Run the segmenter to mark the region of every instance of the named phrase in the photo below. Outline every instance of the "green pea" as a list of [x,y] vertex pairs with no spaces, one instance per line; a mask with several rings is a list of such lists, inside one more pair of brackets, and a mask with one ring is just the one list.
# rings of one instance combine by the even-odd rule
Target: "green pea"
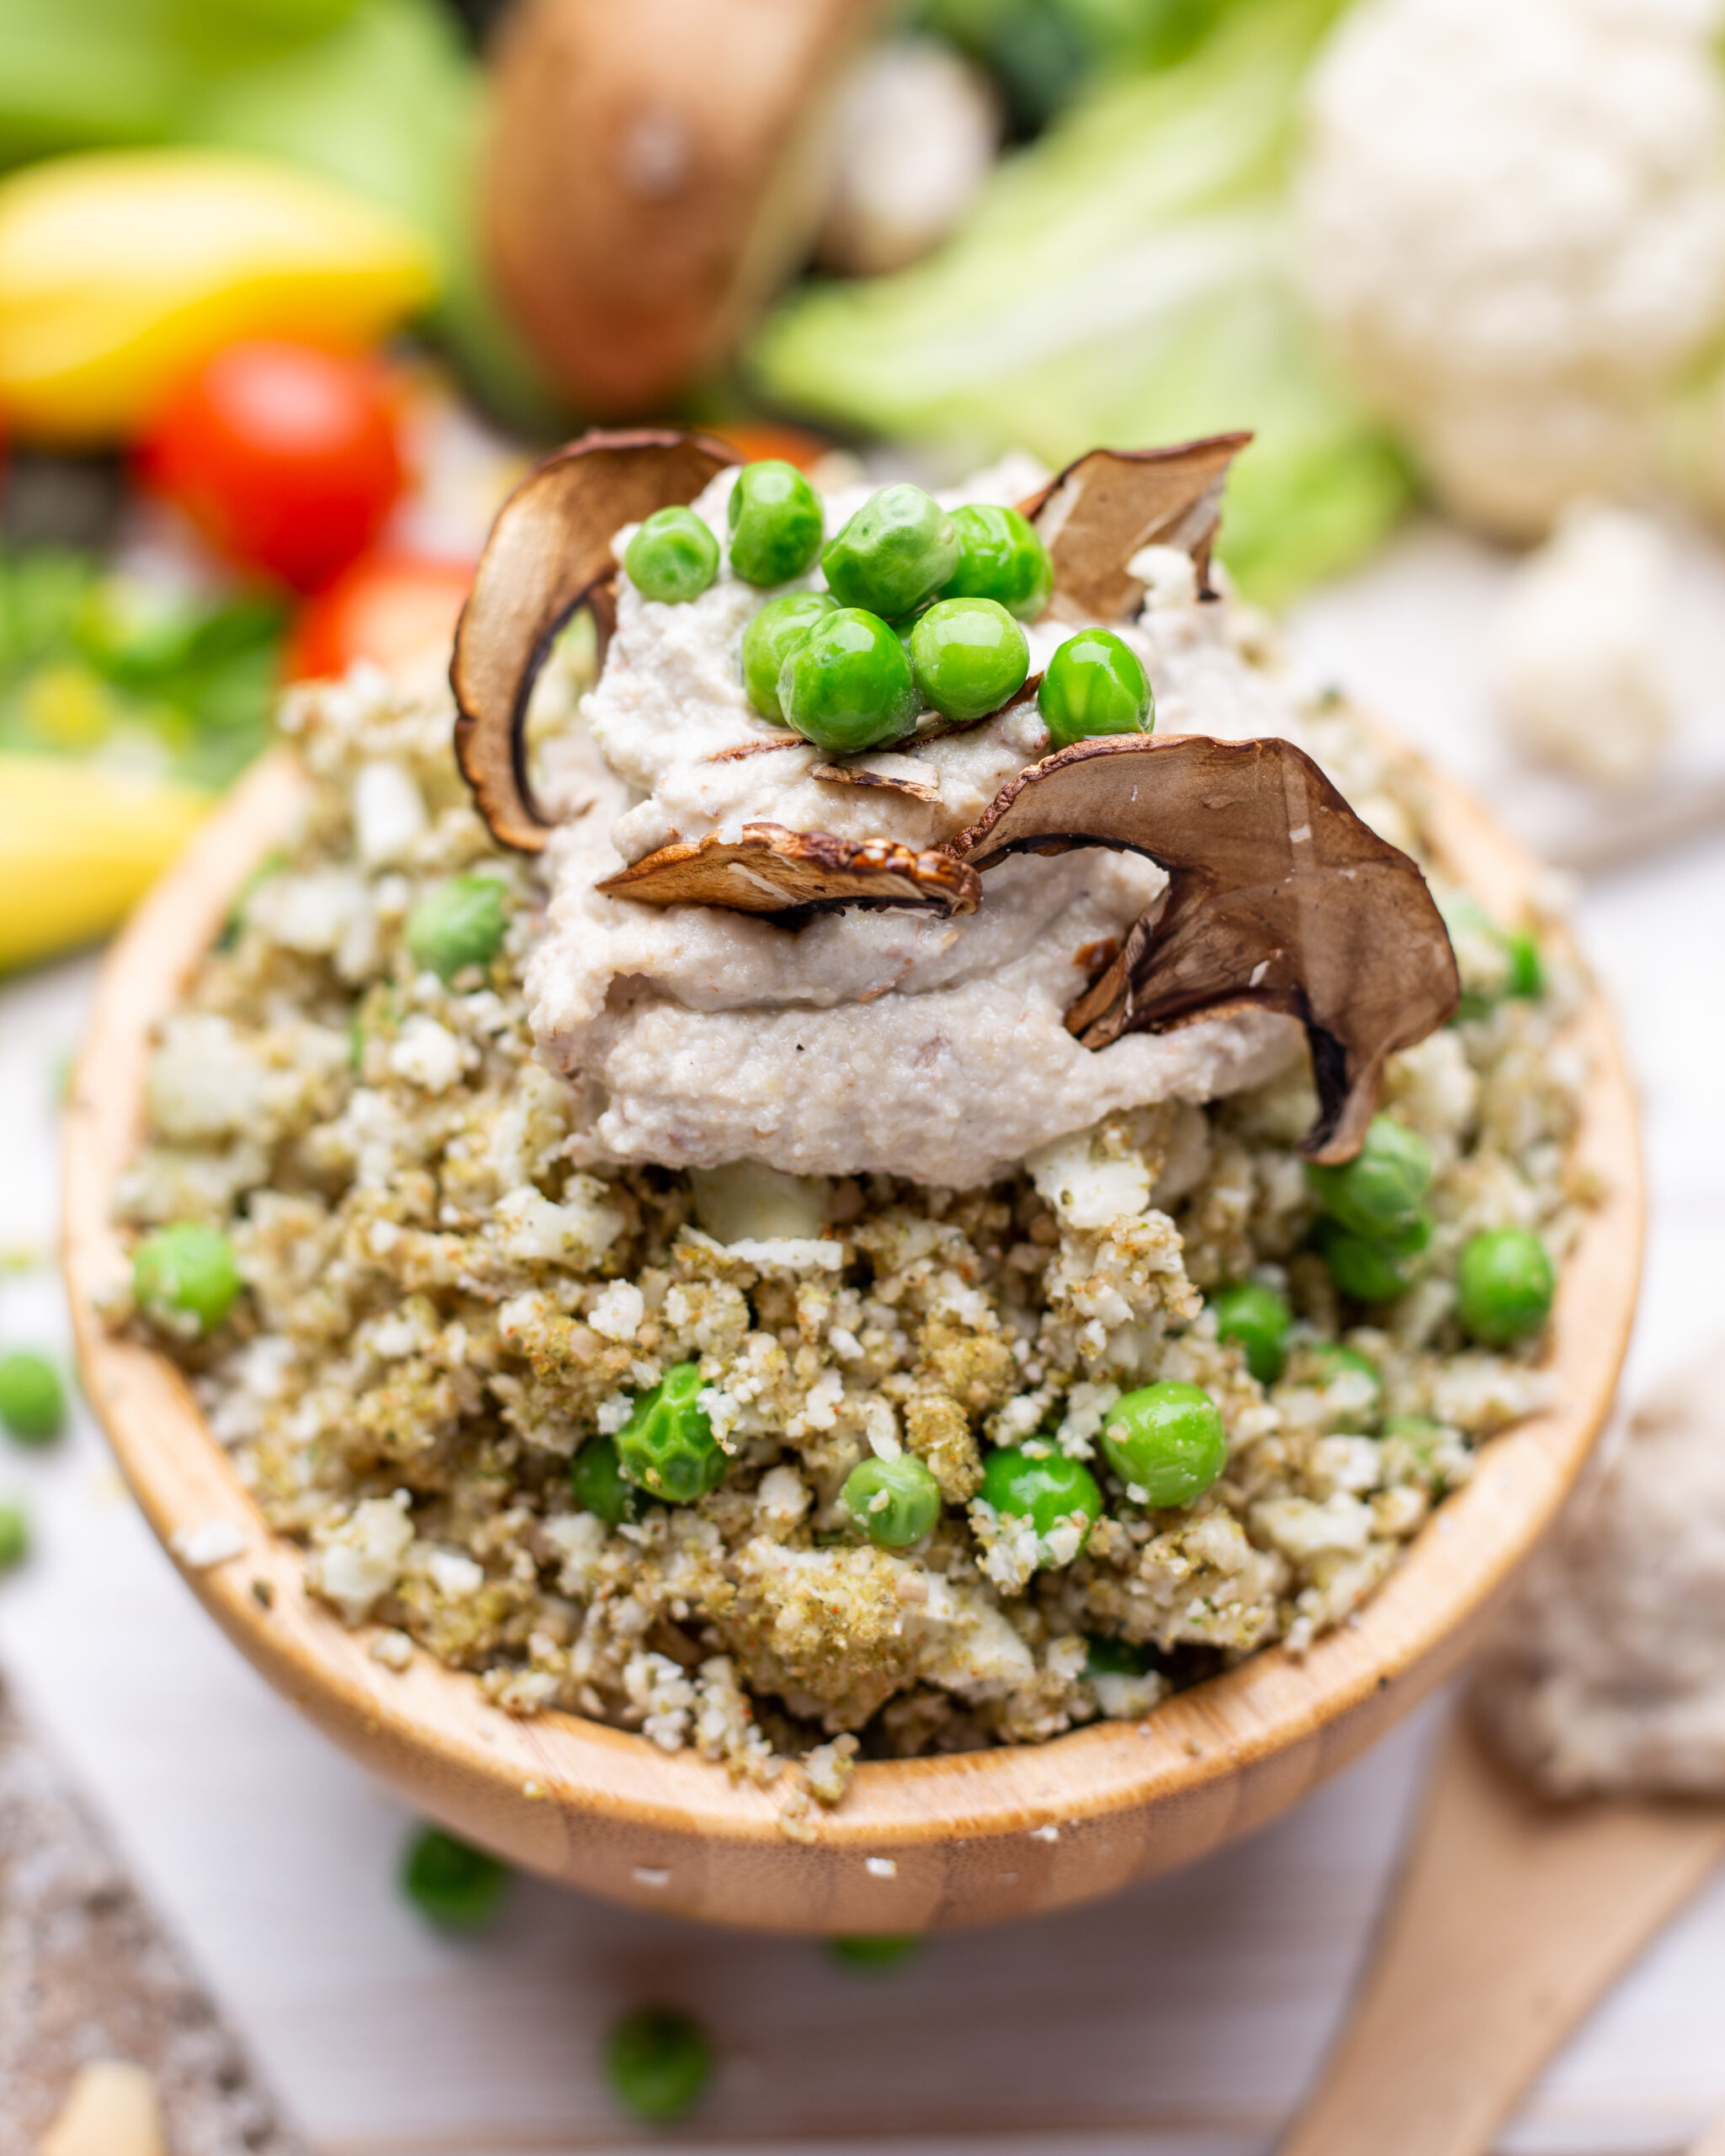
[[910,650],[916,685],[927,704],[949,719],[969,722],[997,708],[1021,688],[1028,673],[1028,650],[1023,630],[1004,607],[988,599],[955,598],[939,600],[916,620],[911,635]]
[[843,607],[864,609],[889,619],[910,614],[934,597],[949,580],[960,560],[959,540],[950,517],[924,489],[906,482],[881,489],[861,507],[821,552],[821,563],[829,587]]
[[0,1502],[0,1573],[8,1572],[22,1563],[29,1554],[31,1540],[27,1516],[19,1506]]
[[415,1832],[404,1853],[400,1881],[405,1896],[425,1917],[443,1929],[469,1932],[486,1924],[496,1912],[510,1882],[510,1869],[497,1858],[437,1828],[426,1828]]
[[1422,1455],[1429,1454],[1433,1446],[1446,1434],[1445,1426],[1429,1417],[1411,1414],[1402,1414],[1388,1417],[1383,1424],[1382,1435],[1385,1441],[1402,1440]]
[[1526,930],[1505,931],[1504,939],[1509,968],[1505,993],[1509,997],[1538,1000],[1546,992],[1543,961],[1537,942]]
[[[1382,1412],[1382,1378],[1375,1365],[1360,1352],[1341,1342],[1316,1344],[1300,1350],[1293,1372],[1302,1383],[1326,1391],[1338,1378],[1351,1377],[1364,1380],[1365,1390],[1357,1406],[1337,1410],[1332,1417],[1336,1429],[1359,1433],[1375,1427]],[[1357,1385],[1349,1389],[1358,1396],[1361,1389]]]
[[1116,1675],[1135,1678],[1143,1676],[1151,1666],[1148,1650],[1114,1637],[1089,1635],[1087,1641],[1087,1658],[1085,1672],[1087,1678]]
[[1332,1218],[1355,1235],[1369,1238],[1396,1237],[1413,1227],[1418,1219],[1433,1178],[1434,1166],[1429,1149],[1420,1134],[1384,1114],[1374,1117],[1360,1150],[1352,1160],[1336,1166],[1306,1166],[1307,1182]]
[[1472,1337],[1489,1346],[1504,1346],[1540,1330],[1550,1314],[1555,1288],[1554,1270],[1541,1240],[1531,1231],[1519,1228],[1504,1228],[1477,1233],[1464,1245],[1457,1263],[1456,1283],[1459,1313],[1464,1327]]
[[1329,1219],[1320,1223],[1313,1238],[1340,1293],[1371,1305],[1391,1301],[1404,1294],[1421,1271],[1420,1257],[1430,1240],[1432,1227],[1429,1217],[1422,1215],[1400,1234],[1374,1236],[1359,1235]]
[[788,462],[769,460],[746,464],[739,474],[729,502],[729,559],[737,575],[752,585],[766,586],[782,584],[806,572],[820,548],[824,520],[820,500],[805,477]]
[[[1457,1016],[1463,1020],[1486,1017],[1497,1001],[1507,998],[1537,999],[1545,993],[1544,964],[1536,938],[1526,929],[1503,930],[1469,893],[1453,893],[1440,902],[1440,910],[1451,940],[1465,965],[1470,954],[1477,976],[1482,943],[1487,960],[1487,979],[1463,990]],[[1501,974],[1488,964],[1493,946],[1498,954]]]
[[1150,684],[1138,655],[1116,633],[1103,629],[1085,629],[1060,645],[1047,665],[1039,691],[1039,708],[1055,750],[1093,736],[1148,733],[1154,731],[1154,704]]
[[1280,1375],[1285,1361],[1286,1339],[1293,1315],[1284,1299],[1264,1283],[1246,1280],[1223,1287],[1211,1299],[1218,1337],[1241,1346],[1251,1374],[1263,1385],[1273,1384]]
[[407,915],[403,934],[407,950],[418,972],[432,972],[446,984],[467,966],[488,966],[502,945],[508,925],[505,889],[496,875],[465,872],[440,883],[418,901]]
[[715,1438],[708,1414],[696,1403],[703,1382],[696,1363],[676,1364],[656,1387],[638,1398],[629,1419],[616,1438],[616,1451],[622,1476],[667,1503],[688,1503],[718,1486],[727,1472],[729,1458]]
[[719,564],[719,544],[707,524],[686,506],[670,506],[654,512],[641,523],[625,550],[624,568],[631,581],[647,600],[684,604],[700,597],[713,583]]
[[613,1528],[635,1518],[638,1503],[637,1488],[622,1475],[617,1444],[611,1437],[601,1434],[587,1439],[571,1461],[569,1473],[571,1489],[578,1504]]
[[1456,1432],[1427,1417],[1406,1414],[1386,1418],[1381,1434],[1386,1447],[1403,1446],[1412,1456],[1420,1476],[1428,1481],[1434,1494],[1440,1494],[1448,1487],[1448,1478],[1436,1463],[1435,1455],[1439,1444],[1455,1440]]
[[918,1955],[924,1941],[918,1935],[868,1935],[832,1938],[827,1943],[831,1957],[846,1967],[860,1972],[883,1974],[902,1967]]
[[1220,1413],[1211,1396],[1199,1385],[1163,1380],[1124,1396],[1108,1413],[1101,1441],[1110,1465],[1130,1487],[1144,1492],[1143,1502],[1157,1509],[1190,1505],[1221,1476],[1227,1461],[1227,1438]]
[[606,2068],[615,2095],[623,2107],[644,2121],[669,2121],[684,2116],[697,2103],[711,2077],[713,2063],[711,2045],[697,2023],[685,2013],[666,2007],[647,2007],[627,2015],[611,2031],[606,2050]]
[[879,748],[904,738],[914,729],[919,706],[910,662],[898,637],[883,619],[860,609],[843,608],[819,621],[782,662],[777,693],[786,722],[830,755]]
[[16,1442],[35,1447],[51,1443],[61,1434],[65,1422],[67,1405],[65,1388],[56,1366],[44,1356],[32,1350],[15,1350],[0,1359],[0,1424]]
[[841,1491],[841,1502],[852,1518],[881,1547],[900,1549],[919,1541],[932,1530],[941,1513],[941,1491],[934,1476],[921,1460],[907,1453],[893,1460],[866,1459],[852,1470]]
[[1023,1447],[1001,1447],[991,1454],[985,1464],[980,1494],[1004,1518],[1028,1518],[1038,1536],[1045,1539],[1060,1526],[1076,1519],[1083,1523],[1080,1550],[1104,1508],[1101,1491],[1087,1466],[1052,1449],[1044,1438],[1034,1451]]
[[1037,531],[1016,508],[974,504],[951,512],[951,521],[959,542],[959,561],[940,595],[943,598],[974,597],[994,600],[1022,621],[1033,621],[1045,611],[1052,593],[1053,571],[1048,552]]
[[770,600],[751,617],[742,635],[740,654],[742,680],[751,706],[763,717],[782,723],[785,715],[779,697],[779,677],[786,659],[805,639],[815,623],[836,611],[836,602],[825,593],[793,592]]
[[208,1333],[222,1324],[243,1287],[230,1241],[218,1229],[200,1223],[183,1220],[159,1228],[141,1241],[134,1254],[133,1277],[136,1298],[146,1315],[159,1321],[192,1318],[200,1333]]

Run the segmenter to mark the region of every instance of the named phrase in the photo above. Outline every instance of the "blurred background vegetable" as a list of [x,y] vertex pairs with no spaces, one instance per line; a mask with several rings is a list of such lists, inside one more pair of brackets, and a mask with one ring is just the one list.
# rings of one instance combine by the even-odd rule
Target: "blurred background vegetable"
[[[497,296],[481,255],[478,171],[491,108],[486,77],[467,47],[456,13],[440,0],[358,0],[332,28],[263,64],[211,72],[186,107],[182,124],[188,139],[226,144],[305,167],[398,212],[430,243],[439,267],[439,295],[425,318],[425,329],[446,347],[482,403],[506,421],[549,437],[564,430],[569,414]],[[283,0],[291,14],[302,0]]]
[[241,567],[264,572],[303,592],[318,590],[352,564],[376,537],[403,488],[404,474],[387,379],[378,363],[284,340],[228,344],[179,386],[142,445],[138,467],[147,483],[179,505],[222,554]]
[[891,39],[862,56],[842,88],[833,119],[830,180],[814,251],[820,267],[841,275],[879,275],[916,261],[949,235],[967,212],[987,177],[1001,136],[1002,116],[999,98],[988,76],[940,39]]
[[[263,744],[286,616],[278,601],[243,592],[208,597],[104,568],[95,556],[60,548],[0,552],[0,751],[9,752],[8,793],[16,792],[25,759],[90,759],[115,774],[209,787],[227,783]],[[53,793],[77,821],[76,766],[65,771],[66,790]],[[57,776],[39,782],[51,791],[61,782]]]
[[128,437],[147,423],[184,376],[235,339],[290,334],[339,349],[364,349],[424,306],[435,286],[432,253],[407,224],[359,198],[272,163],[219,152],[152,150],[97,153],[45,162],[0,181],[0,412],[19,437],[83,447]]
[[1306,91],[1310,122],[1298,184],[1302,289],[1363,394],[1403,433],[1440,498],[1462,519],[1515,540],[1540,536],[1567,504],[1589,494],[1632,494],[1653,478],[1664,403],[1725,317],[1725,88],[1716,51],[1721,11],[1708,0],[1651,0],[1619,9],[1538,0],[1369,0],[1348,12]]
[[[0,858],[0,879],[32,894],[0,964],[102,931],[198,809],[261,745],[278,686],[369,662],[434,683],[485,524],[535,449],[595,416],[684,417],[841,484],[883,446],[934,478],[1020,447],[1055,465],[1089,447],[1253,428],[1230,487],[1220,553],[1247,595],[1278,607],[1372,552],[1424,485],[1455,515],[1520,539],[1560,526],[1561,608],[1587,620],[1644,723],[1610,728],[1616,775],[1638,780],[1658,752],[1649,613],[1581,600],[1570,512],[1581,494],[1632,502],[1661,475],[1725,522],[1725,82],[1713,45],[1725,0],[1528,0],[1506,17],[1493,0],[646,0],[624,10],[601,0],[7,0],[0,70],[0,755],[15,798],[60,814],[59,850]],[[1525,630],[1503,698],[1527,744],[1574,766],[1560,637]]]
[[[407,221],[435,259],[438,295],[427,318],[486,403],[518,423],[552,431],[561,421],[557,404],[493,294],[479,255],[476,172],[486,120],[486,83],[455,10],[438,0],[7,0],[0,82],[0,166],[73,150],[125,144],[201,143],[248,152],[318,174]],[[307,327],[279,321],[254,328]]]
[[446,672],[456,624],[472,581],[473,563],[438,558],[386,552],[360,560],[303,609],[288,648],[285,670],[288,680],[340,676],[362,659],[399,676],[427,666]]
[[1172,66],[1197,49],[1237,0],[925,0],[912,17],[988,68],[1000,86],[1016,133],[1023,137],[1036,134],[1093,78]]
[[1221,553],[1247,591],[1274,604],[1356,559],[1381,538],[1408,499],[1409,484],[1393,446],[1354,401],[1322,350],[1286,275],[1285,184],[1295,147],[1299,86],[1338,0],[1255,0],[1236,7],[1194,56],[1154,72],[1104,83],[1081,95],[1035,144],[999,165],[964,230],[936,257],[898,275],[793,293],[756,340],[751,355],[764,389],[778,402],[833,420],[943,446],[955,462],[1023,445],[1056,465],[1098,442],[1150,443],[1249,424],[1258,436],[1231,477]]
[[170,863],[208,806],[208,797],[179,785],[63,760],[0,753],[0,970],[37,959],[106,931]]
[[542,364],[569,399],[601,415],[640,414],[681,396],[725,363],[756,316],[805,256],[821,216],[830,99],[840,70],[881,13],[880,0],[517,0],[500,24],[485,188],[485,231],[499,286]]

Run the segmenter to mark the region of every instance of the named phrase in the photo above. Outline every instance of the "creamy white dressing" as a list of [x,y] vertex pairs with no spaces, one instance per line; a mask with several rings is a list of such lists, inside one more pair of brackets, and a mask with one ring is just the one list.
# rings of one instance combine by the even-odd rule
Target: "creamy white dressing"
[[[790,931],[759,917],[707,906],[654,906],[601,895],[599,881],[662,846],[758,822],[928,848],[976,820],[1005,782],[1048,749],[1033,695],[983,724],[854,761],[921,787],[919,794],[815,776],[827,756],[810,744],[769,746],[781,732],[751,709],[740,680],[740,638],[764,595],[724,567],[707,594],[681,606],[649,601],[620,578],[617,624],[600,680],[552,758],[545,792],[566,816],[547,852],[554,895],[527,980],[542,1053],[575,1084],[584,1110],[576,1148],[585,1161],[703,1167],[750,1158],[796,1174],[895,1171],[923,1182],[968,1188],[1013,1166],[1028,1151],[1118,1108],[1174,1098],[1197,1102],[1262,1081],[1299,1049],[1293,1021],[1256,1011],[1086,1050],[1065,1030],[1063,1013],[1167,881],[1153,862],[1098,848],[1047,859],[1019,857],[987,873],[979,911],[949,921],[909,910],[845,910]],[[1156,697],[1158,733],[1298,734],[1296,707],[1284,683],[1236,648],[1225,606],[1194,603],[1187,581],[1146,560],[1150,600],[1124,634],[1144,659]],[[1015,464],[942,497],[946,504],[1017,499],[1035,481]],[[724,472],[693,504],[724,543],[732,472]],[[1033,673],[1076,626],[1050,618],[1027,627]],[[862,488],[827,499],[830,531],[867,499]],[[822,587],[818,570],[787,589]]]

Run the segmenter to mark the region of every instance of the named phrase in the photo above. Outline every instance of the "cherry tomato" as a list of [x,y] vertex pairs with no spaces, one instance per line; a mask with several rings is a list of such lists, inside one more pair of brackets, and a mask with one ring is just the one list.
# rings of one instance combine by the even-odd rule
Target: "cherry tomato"
[[323,587],[371,544],[401,490],[404,477],[389,381],[374,361],[285,341],[256,340],[231,344],[215,355],[169,401],[140,454],[144,481],[181,507],[217,548],[239,564],[268,572],[302,591]]
[[832,446],[828,440],[804,430],[782,423],[766,421],[741,421],[713,425],[701,430],[727,443],[747,461],[780,459],[806,472],[827,454]]
[[472,583],[473,564],[451,559],[387,553],[364,557],[305,606],[296,625],[286,656],[286,678],[294,680],[343,675],[356,659],[367,659],[392,673],[434,651],[447,658],[460,610]]

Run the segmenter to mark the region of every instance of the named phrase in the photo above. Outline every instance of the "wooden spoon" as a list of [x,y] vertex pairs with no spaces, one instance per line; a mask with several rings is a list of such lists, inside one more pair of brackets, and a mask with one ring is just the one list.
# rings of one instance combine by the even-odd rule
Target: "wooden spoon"
[[[1397,1889],[1347,2026],[1317,2088],[1278,2151],[1284,2156],[1480,2156],[1538,2073],[1581,2020],[1725,1857],[1725,1808],[1677,1803],[1605,1801],[1562,1805],[1542,1798],[1489,1755],[1465,1716],[1458,1716],[1442,1745]],[[1706,2134],[1692,2156],[1725,2156],[1725,2119]]]

